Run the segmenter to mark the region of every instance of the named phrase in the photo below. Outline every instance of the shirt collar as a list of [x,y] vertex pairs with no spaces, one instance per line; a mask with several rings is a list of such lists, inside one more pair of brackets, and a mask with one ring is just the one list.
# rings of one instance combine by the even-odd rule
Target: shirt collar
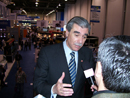
[[102,91],[98,91],[92,95],[94,96],[101,93],[116,93],[116,92],[108,90],[104,90]]

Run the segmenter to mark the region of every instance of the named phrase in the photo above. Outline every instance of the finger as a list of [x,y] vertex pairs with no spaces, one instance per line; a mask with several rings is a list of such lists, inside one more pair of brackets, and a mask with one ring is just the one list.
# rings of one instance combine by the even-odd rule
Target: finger
[[92,84],[90,88],[92,92],[94,91],[93,88]]
[[72,94],[68,93],[64,94],[59,95],[61,96],[72,96]]
[[59,78],[58,82],[62,83],[63,80],[65,76],[65,74],[66,73],[62,72],[62,76]]
[[65,93],[74,93],[73,89],[71,88],[62,88],[61,91],[63,91]]
[[93,92],[95,88],[96,91],[97,90],[97,86],[93,85],[92,84],[91,89]]
[[70,84],[63,83],[62,86],[63,88],[72,87],[72,85]]
[[61,76],[62,77],[60,77],[55,85],[54,84],[53,91],[54,93],[59,94],[61,88],[63,88],[62,83],[63,80],[65,76],[65,73],[63,71]]
[[61,94],[61,96],[72,96],[74,94],[72,93],[67,93],[63,92],[65,93]]
[[93,88],[97,90],[97,86],[93,85],[92,86]]
[[63,88],[62,88],[60,91],[60,95],[65,96],[72,96],[73,92],[74,94],[73,89]]

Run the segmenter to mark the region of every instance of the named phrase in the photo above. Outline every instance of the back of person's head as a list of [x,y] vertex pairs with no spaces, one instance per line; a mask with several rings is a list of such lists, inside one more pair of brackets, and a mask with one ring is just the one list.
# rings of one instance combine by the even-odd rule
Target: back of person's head
[[88,28],[89,33],[88,31],[89,34],[91,27],[87,20],[82,17],[78,16],[73,17],[68,23],[67,22],[66,28],[68,31],[69,32],[70,32],[73,26],[73,24],[76,24],[83,28]]
[[121,36],[116,36],[105,39],[99,46],[98,53],[98,61],[100,61],[102,66],[102,70],[103,80],[106,88],[113,91],[126,93],[130,92],[130,36],[120,35]]

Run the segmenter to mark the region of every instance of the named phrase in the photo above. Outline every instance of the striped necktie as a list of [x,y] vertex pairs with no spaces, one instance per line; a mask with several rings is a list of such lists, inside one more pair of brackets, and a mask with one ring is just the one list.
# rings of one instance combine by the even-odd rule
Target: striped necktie
[[75,81],[76,77],[76,69],[75,56],[75,52],[72,52],[70,53],[71,57],[69,64],[70,78],[71,76],[72,87],[74,88]]

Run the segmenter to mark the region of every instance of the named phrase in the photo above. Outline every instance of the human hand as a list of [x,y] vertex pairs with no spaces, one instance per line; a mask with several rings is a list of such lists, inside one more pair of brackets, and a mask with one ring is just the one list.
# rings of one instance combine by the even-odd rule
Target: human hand
[[57,94],[61,96],[71,96],[74,92],[72,88],[69,88],[73,86],[70,84],[63,83],[63,80],[65,76],[65,73],[63,72],[61,77],[59,78],[57,82],[54,86],[53,89],[53,93]]
[[[98,88],[98,87],[94,85],[91,85],[91,90],[93,93],[96,89],[97,92]],[[95,89],[95,90],[94,91],[94,89]]]

